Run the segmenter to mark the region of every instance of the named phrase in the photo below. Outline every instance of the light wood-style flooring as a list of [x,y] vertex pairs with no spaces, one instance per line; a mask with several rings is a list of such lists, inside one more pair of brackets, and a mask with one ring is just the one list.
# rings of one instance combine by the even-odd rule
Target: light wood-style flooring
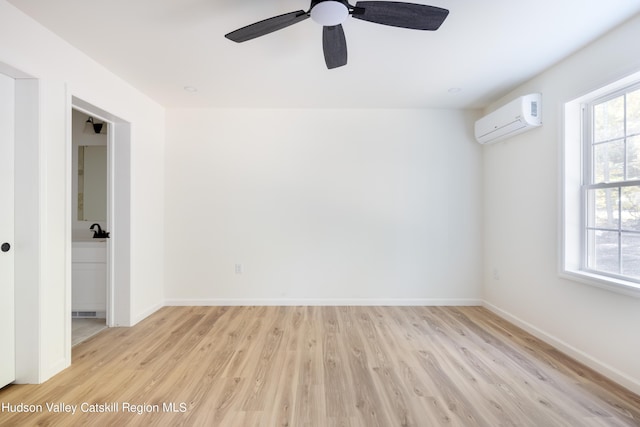
[[[612,383],[481,307],[165,307],[132,328],[109,328],[73,348],[73,366],[41,385],[12,385],[0,390],[0,404],[42,405],[43,410],[32,414],[0,412],[0,426],[60,425],[131,426],[311,426],[315,427],[434,426],[640,426],[640,397]],[[46,403],[77,405],[75,414],[50,412]],[[85,411],[102,409],[98,414]]]

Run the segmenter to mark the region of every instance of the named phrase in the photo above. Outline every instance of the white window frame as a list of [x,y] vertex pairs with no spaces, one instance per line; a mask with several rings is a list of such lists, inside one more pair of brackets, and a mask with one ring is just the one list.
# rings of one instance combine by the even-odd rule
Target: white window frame
[[[587,269],[587,247],[586,236],[588,207],[586,197],[588,187],[620,186],[620,182],[609,184],[591,184],[589,173],[592,167],[586,168],[583,162],[590,162],[591,150],[589,122],[591,115],[586,113],[585,109],[592,105],[614,97],[640,86],[640,72],[586,94],[564,104],[564,134],[562,140],[560,157],[561,161],[560,172],[561,181],[560,202],[561,211],[560,218],[560,276],[564,278],[620,293],[640,298],[640,281],[622,276]],[[626,181],[624,185],[637,185],[640,180]]]

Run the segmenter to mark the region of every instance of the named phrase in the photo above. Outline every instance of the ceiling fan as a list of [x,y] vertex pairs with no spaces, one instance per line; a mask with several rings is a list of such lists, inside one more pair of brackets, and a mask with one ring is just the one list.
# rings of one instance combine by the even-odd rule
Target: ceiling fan
[[331,69],[346,65],[347,61],[347,46],[342,24],[349,15],[357,19],[390,26],[412,29],[433,31],[438,29],[448,15],[448,10],[432,6],[402,2],[384,1],[357,1],[354,7],[345,0],[312,0],[308,11],[299,10],[263,20],[231,32],[224,36],[228,39],[238,43],[247,41],[287,27],[302,21],[310,17],[316,22],[323,26],[323,48],[326,66]]

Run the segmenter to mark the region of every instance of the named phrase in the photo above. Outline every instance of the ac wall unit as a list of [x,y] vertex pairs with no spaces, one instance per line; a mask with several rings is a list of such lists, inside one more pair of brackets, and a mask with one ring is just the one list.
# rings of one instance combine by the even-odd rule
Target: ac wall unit
[[501,107],[475,122],[475,136],[478,142],[482,144],[491,144],[542,125],[541,114],[541,94],[535,93],[522,96]]

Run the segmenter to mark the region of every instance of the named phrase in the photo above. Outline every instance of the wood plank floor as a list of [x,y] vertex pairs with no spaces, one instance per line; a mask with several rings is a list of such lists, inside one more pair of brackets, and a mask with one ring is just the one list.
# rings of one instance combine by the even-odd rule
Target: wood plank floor
[[[110,328],[73,348],[73,366],[41,385],[11,385],[0,390],[0,426],[56,425],[261,426],[363,426],[640,426],[640,397],[612,383],[481,307],[165,307],[133,328]],[[77,405],[75,414],[53,412],[51,404]],[[18,413],[19,405],[32,405],[33,413]]]

